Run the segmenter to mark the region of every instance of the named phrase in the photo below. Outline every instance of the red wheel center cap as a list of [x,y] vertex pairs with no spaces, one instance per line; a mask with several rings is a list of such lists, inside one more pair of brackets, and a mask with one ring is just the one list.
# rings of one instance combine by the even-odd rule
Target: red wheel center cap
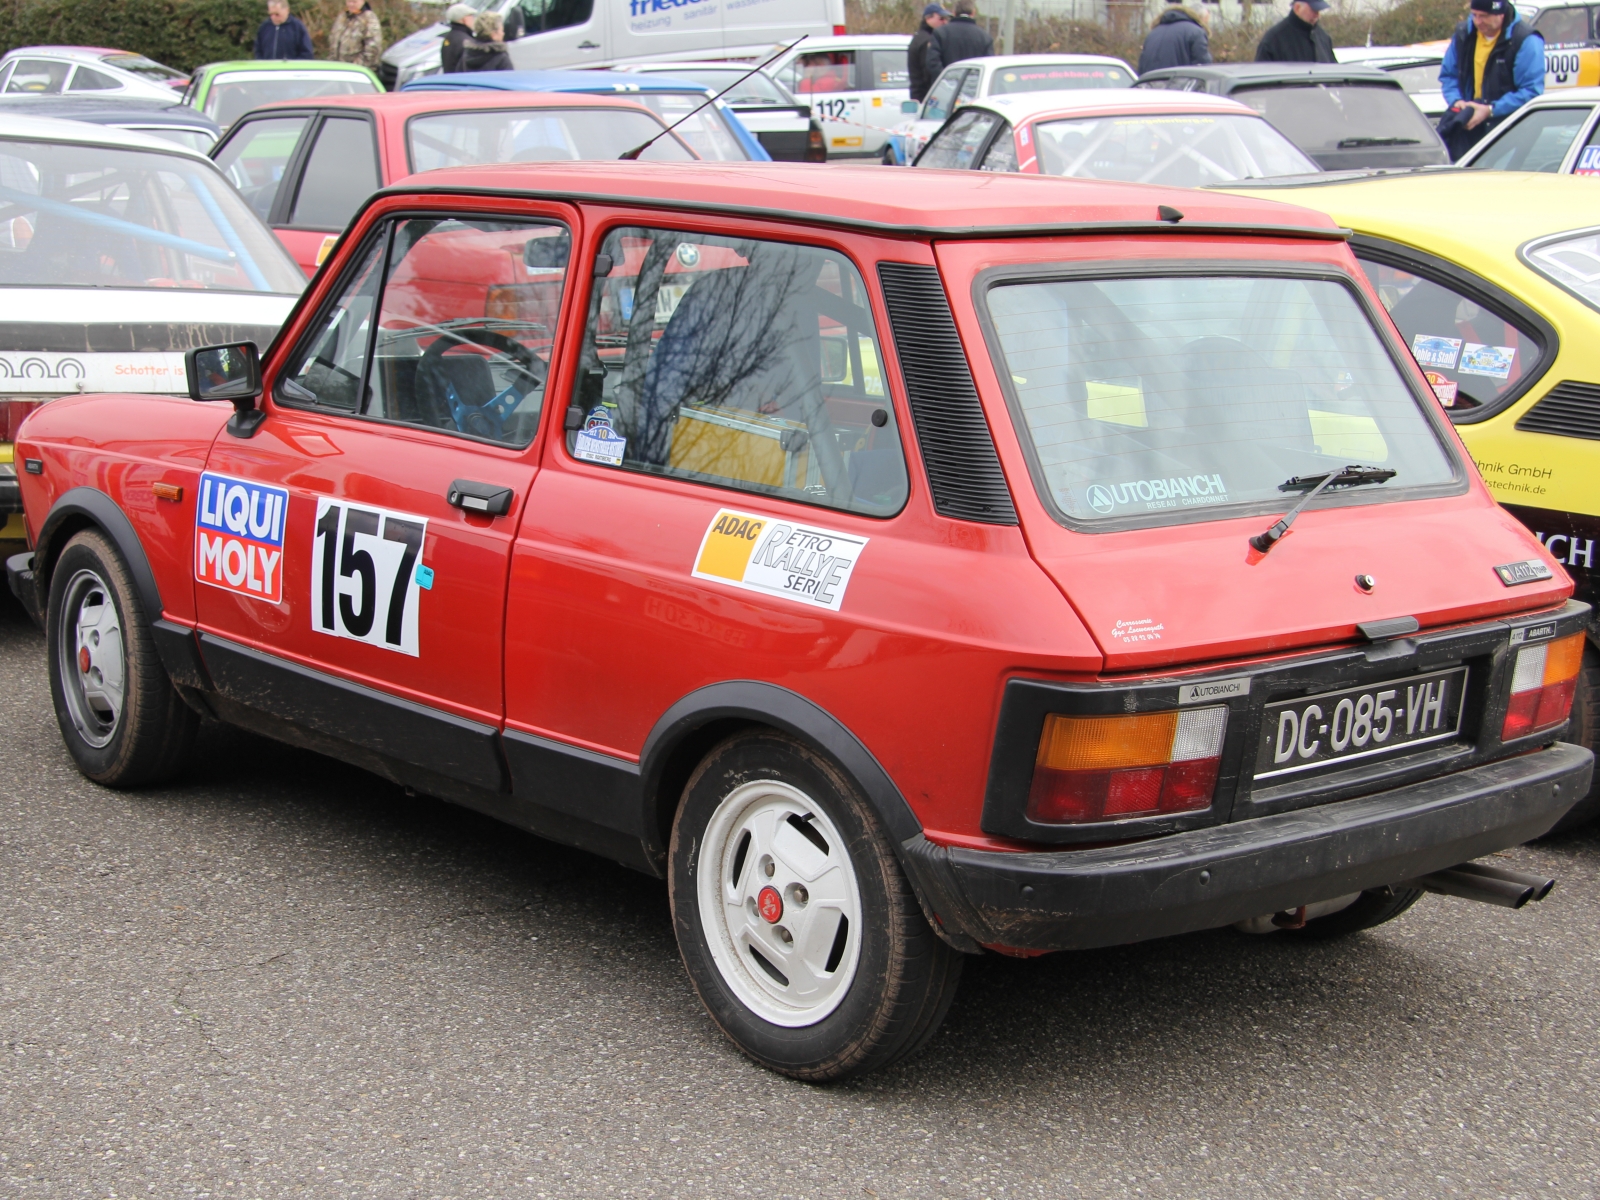
[[761,889],[757,897],[757,906],[761,917],[770,923],[775,923],[780,920],[783,914],[783,903],[779,892],[773,887],[769,885]]
[[78,663],[81,673],[87,674],[91,666],[91,659],[90,654],[86,647],[80,647],[78,655]]

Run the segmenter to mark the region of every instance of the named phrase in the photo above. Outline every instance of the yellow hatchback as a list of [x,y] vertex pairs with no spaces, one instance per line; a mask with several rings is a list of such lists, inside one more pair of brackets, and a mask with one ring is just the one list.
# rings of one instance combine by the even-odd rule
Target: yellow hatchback
[[[1433,170],[1356,178],[1336,175],[1226,189],[1323,211],[1353,231],[1352,248],[1471,453],[1491,493],[1540,539],[1552,560],[1565,566],[1576,582],[1576,598],[1600,606],[1600,233],[1595,180],[1572,176],[1484,171]],[[1600,626],[1591,623],[1569,738],[1593,749],[1600,726]],[[1570,827],[1600,814],[1599,786],[1557,828]]]

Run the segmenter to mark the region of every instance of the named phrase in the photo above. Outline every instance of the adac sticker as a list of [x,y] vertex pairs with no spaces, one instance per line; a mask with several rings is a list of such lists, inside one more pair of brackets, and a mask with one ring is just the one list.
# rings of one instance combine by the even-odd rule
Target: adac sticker
[[288,492],[284,489],[204,471],[201,477],[196,515],[195,580],[273,603],[281,603],[284,536],[288,510]]
[[768,595],[838,611],[843,603],[852,572],[869,538],[722,508],[710,523],[696,557],[692,576]]

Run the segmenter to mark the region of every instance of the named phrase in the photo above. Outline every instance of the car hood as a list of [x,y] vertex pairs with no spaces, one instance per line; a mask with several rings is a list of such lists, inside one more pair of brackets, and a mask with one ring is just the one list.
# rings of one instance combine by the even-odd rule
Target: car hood
[[196,346],[250,340],[265,350],[297,299],[289,295],[142,289],[0,287],[0,395],[45,395],[102,391],[185,393],[183,351]]

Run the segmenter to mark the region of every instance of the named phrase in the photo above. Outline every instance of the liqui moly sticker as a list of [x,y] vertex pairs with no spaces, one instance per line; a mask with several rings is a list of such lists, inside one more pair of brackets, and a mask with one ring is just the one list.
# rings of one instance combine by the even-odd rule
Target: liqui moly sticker
[[724,509],[718,511],[706,531],[695,560],[693,577],[837,611],[841,608],[854,567],[869,539],[790,521]]
[[282,570],[285,527],[288,513],[288,492],[281,488],[207,472],[201,476],[196,514],[195,575],[197,581],[277,604],[283,600]]

